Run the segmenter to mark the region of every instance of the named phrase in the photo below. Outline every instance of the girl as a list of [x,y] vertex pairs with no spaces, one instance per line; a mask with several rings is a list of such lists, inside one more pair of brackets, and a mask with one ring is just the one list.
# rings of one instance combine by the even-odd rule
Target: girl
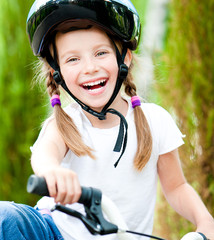
[[[32,149],[31,163],[35,174],[45,177],[51,198],[42,198],[37,205],[38,211],[27,206],[5,203],[1,203],[2,226],[0,235],[2,240],[13,236],[17,239],[107,239],[112,240],[117,238],[113,235],[103,237],[97,236],[92,236],[79,221],[60,212],[54,212],[50,215],[43,209],[50,208],[55,201],[81,211],[79,204],[75,204],[79,199],[81,192],[80,186],[90,186],[98,188],[115,202],[130,229],[149,234],[152,232],[157,180],[159,176],[163,191],[167,199],[176,211],[196,225],[196,230],[205,234],[209,239],[214,239],[214,223],[213,219],[195,192],[187,183],[181,169],[177,148],[183,144],[182,135],[168,113],[163,109],[155,104],[141,103],[136,94],[136,87],[133,81],[132,74],[133,51],[138,46],[140,31],[140,24],[138,14],[129,0],[87,0],[83,1],[77,0],[70,1],[66,0],[37,0],[31,8],[27,22],[27,29],[34,54],[42,59],[46,75],[48,92],[51,98],[51,104],[54,110],[54,115],[47,119],[37,140]],[[60,86],[76,101],[62,110],[60,99]],[[127,97],[123,97],[120,90],[122,83]],[[9,220],[12,215],[13,221]]]

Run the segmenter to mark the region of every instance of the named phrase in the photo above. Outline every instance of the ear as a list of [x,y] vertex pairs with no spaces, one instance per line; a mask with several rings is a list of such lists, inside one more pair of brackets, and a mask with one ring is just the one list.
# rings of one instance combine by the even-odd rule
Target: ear
[[132,53],[130,49],[127,49],[127,52],[125,57],[124,62],[128,67],[130,67],[132,60]]

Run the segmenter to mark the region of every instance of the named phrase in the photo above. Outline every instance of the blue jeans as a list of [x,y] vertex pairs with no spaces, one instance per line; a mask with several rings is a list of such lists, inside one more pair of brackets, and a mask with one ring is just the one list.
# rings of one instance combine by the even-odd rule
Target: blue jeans
[[21,204],[16,204],[12,202],[0,202],[0,239],[3,240],[9,240],[7,239],[16,240],[63,240],[63,238],[53,221],[52,217],[48,214],[42,214],[35,209],[29,206]]

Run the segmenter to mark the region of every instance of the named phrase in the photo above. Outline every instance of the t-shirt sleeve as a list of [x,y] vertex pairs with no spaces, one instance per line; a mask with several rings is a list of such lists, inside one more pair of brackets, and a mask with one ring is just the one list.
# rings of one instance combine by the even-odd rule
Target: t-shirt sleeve
[[163,108],[155,104],[148,104],[150,105],[150,109],[149,120],[151,123],[152,133],[153,137],[153,141],[157,144],[158,150],[159,155],[161,155],[169,152],[174,150],[184,144],[183,138],[186,136],[181,133],[174,120],[170,114]]
[[38,144],[44,135],[45,131],[47,127],[47,126],[52,119],[53,121],[53,117],[49,117],[49,118],[44,121],[46,122],[44,122],[41,130],[39,134],[37,139],[33,145],[33,146],[30,147],[31,152],[33,153],[33,152],[36,148]]
[[160,129],[159,142],[159,155],[161,155],[169,152],[179,147],[184,144],[183,137],[184,139],[185,135],[183,135],[177,126],[174,120],[170,114],[164,109],[161,107],[159,107],[160,112],[159,131]]

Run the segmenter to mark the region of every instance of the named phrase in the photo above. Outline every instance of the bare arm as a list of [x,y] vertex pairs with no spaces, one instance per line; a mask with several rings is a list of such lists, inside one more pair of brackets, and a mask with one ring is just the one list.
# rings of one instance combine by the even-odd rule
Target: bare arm
[[171,206],[182,216],[193,223],[197,227],[197,231],[201,232],[211,239],[214,239],[214,221],[212,217],[208,211],[198,195],[191,186],[187,183],[182,170],[179,158],[178,149],[160,156],[158,162],[158,172],[164,195]]
[[71,170],[63,168],[60,165],[63,158],[68,150],[63,140],[58,131],[56,124],[54,120],[51,120],[45,130],[44,135],[34,150],[32,155],[31,160],[32,167],[36,175],[45,177],[48,186],[49,192],[51,197],[54,197],[56,202],[59,202],[63,204],[72,203],[78,201],[81,193],[81,189],[79,183],[77,175]]

